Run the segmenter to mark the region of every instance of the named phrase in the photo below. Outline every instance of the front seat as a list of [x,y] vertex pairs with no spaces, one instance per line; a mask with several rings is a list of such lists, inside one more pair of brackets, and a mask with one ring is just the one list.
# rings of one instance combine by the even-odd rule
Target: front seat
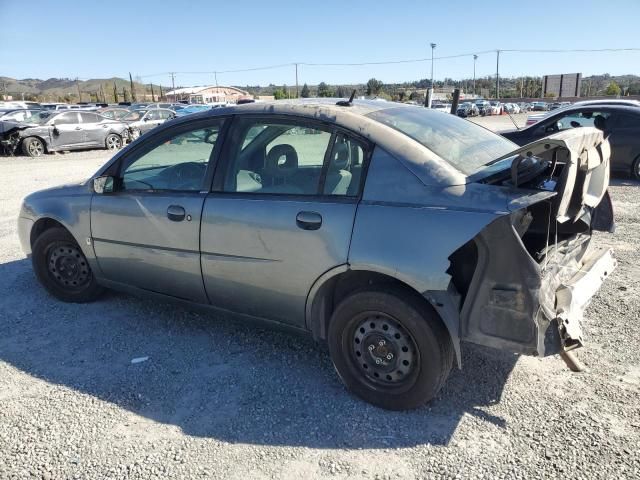
[[291,179],[298,169],[298,156],[294,147],[288,144],[282,144],[274,146],[270,149],[267,155],[264,168],[262,172],[263,187],[260,191],[266,193],[280,193],[299,194],[303,193],[297,186],[291,183]]
[[325,183],[325,193],[336,195],[346,195],[352,180],[352,174],[347,169],[349,166],[349,146],[345,143],[336,144],[334,151],[332,160],[330,164]]
[[606,127],[606,119],[601,115],[596,115],[594,119],[594,127],[604,132]]

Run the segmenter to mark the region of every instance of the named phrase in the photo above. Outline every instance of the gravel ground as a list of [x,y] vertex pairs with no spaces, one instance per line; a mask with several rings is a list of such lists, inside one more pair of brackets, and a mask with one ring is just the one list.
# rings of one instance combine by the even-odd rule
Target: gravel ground
[[[536,359],[465,345],[462,371],[454,371],[440,395],[425,408],[409,412],[386,412],[359,401],[345,391],[331,365],[326,349],[305,338],[256,328],[113,292],[92,305],[63,304],[51,298],[40,288],[19,246],[14,224],[21,199],[30,191],[87,177],[110,157],[103,151],[50,156],[40,159],[0,158],[0,287],[5,293],[0,299],[0,478],[85,479],[213,478],[236,479],[291,478],[409,479],[426,478],[640,478],[640,255],[640,184],[617,178],[611,188],[619,224],[615,235],[597,235],[596,243],[613,245],[620,264],[591,304],[584,324],[589,345],[578,354],[589,370],[580,374],[570,373],[559,358]],[[132,358],[150,357],[133,365]]]

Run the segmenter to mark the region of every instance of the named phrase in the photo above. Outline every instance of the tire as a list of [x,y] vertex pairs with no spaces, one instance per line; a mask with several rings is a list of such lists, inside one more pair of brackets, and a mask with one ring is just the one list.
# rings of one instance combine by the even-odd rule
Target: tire
[[633,178],[639,181],[640,181],[640,157],[636,158],[632,165],[631,174]]
[[24,139],[22,143],[22,150],[24,154],[30,157],[39,157],[43,155],[46,151],[43,141],[36,137],[29,137]]
[[105,140],[105,148],[109,150],[117,150],[121,148],[122,148],[123,144],[122,139],[119,135],[115,134],[108,134]]
[[331,357],[338,374],[348,389],[362,399],[376,406],[391,410],[404,410],[420,407],[433,398],[441,388],[449,374],[453,361],[453,350],[449,336],[436,314],[417,295],[395,287],[382,289],[368,289],[351,294],[338,305],[331,318],[328,334],[328,341]]
[[85,257],[77,243],[71,234],[63,228],[51,228],[43,232],[35,241],[32,250],[32,265],[37,278],[47,291],[55,297],[65,302],[80,303],[87,303],[95,300],[103,293],[104,289],[97,282]]

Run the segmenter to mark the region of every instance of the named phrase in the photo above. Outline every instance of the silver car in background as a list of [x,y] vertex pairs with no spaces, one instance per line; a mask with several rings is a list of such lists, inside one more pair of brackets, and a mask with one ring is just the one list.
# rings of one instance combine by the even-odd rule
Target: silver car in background
[[584,344],[580,323],[584,308],[616,265],[611,250],[590,247],[592,230],[613,231],[613,212],[608,194],[609,146],[599,130],[585,127],[557,134],[523,148],[471,122],[425,108],[380,101],[281,101],[215,109],[168,122],[123,149],[86,182],[34,193],[25,198],[17,222],[23,251],[31,257],[36,276],[51,295],[68,302],[95,301],[106,287],[219,312],[231,312],[240,320],[258,320],[310,333],[315,339],[326,341],[337,372],[349,389],[368,402],[389,409],[415,408],[431,399],[443,385],[454,362],[461,366],[463,341],[534,356],[561,354],[571,368],[579,368],[570,352]]
[[6,122],[0,122],[0,140],[12,154],[20,149],[24,155],[35,157],[54,152],[98,148],[116,150],[122,147],[124,142],[128,137],[128,128],[126,124],[119,121],[108,119],[96,113],[87,111],[65,111],[43,110],[32,115],[24,121],[12,123]]

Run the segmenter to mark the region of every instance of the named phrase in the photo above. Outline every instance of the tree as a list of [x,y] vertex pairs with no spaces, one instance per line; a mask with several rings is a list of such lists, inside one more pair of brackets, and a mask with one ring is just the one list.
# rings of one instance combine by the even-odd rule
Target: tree
[[302,88],[301,91],[301,97],[304,98],[309,98],[310,96],[310,90],[307,84],[305,83]]
[[135,89],[131,74],[129,71],[130,83],[130,88],[132,101],[135,102],[137,101]]
[[611,81],[607,87],[605,91],[606,96],[607,95],[612,95],[616,96],[620,95],[621,91],[620,87],[615,81]]
[[279,100],[287,98],[286,97],[286,93],[281,89],[277,89],[273,91],[273,93],[275,100]]
[[335,96],[339,98],[341,98],[350,97],[350,92],[347,87],[342,86],[338,86],[336,89]]
[[367,88],[366,92],[368,96],[370,96],[377,95],[382,89],[383,83],[375,78],[371,78],[367,83]]
[[117,86],[114,80],[113,86],[113,90],[114,102],[117,103],[118,103],[118,95]]
[[123,89],[123,96],[124,102],[129,102],[129,96],[128,92],[124,86]]
[[329,86],[325,82],[321,82],[318,86],[318,97],[331,97],[333,94],[333,92]]

